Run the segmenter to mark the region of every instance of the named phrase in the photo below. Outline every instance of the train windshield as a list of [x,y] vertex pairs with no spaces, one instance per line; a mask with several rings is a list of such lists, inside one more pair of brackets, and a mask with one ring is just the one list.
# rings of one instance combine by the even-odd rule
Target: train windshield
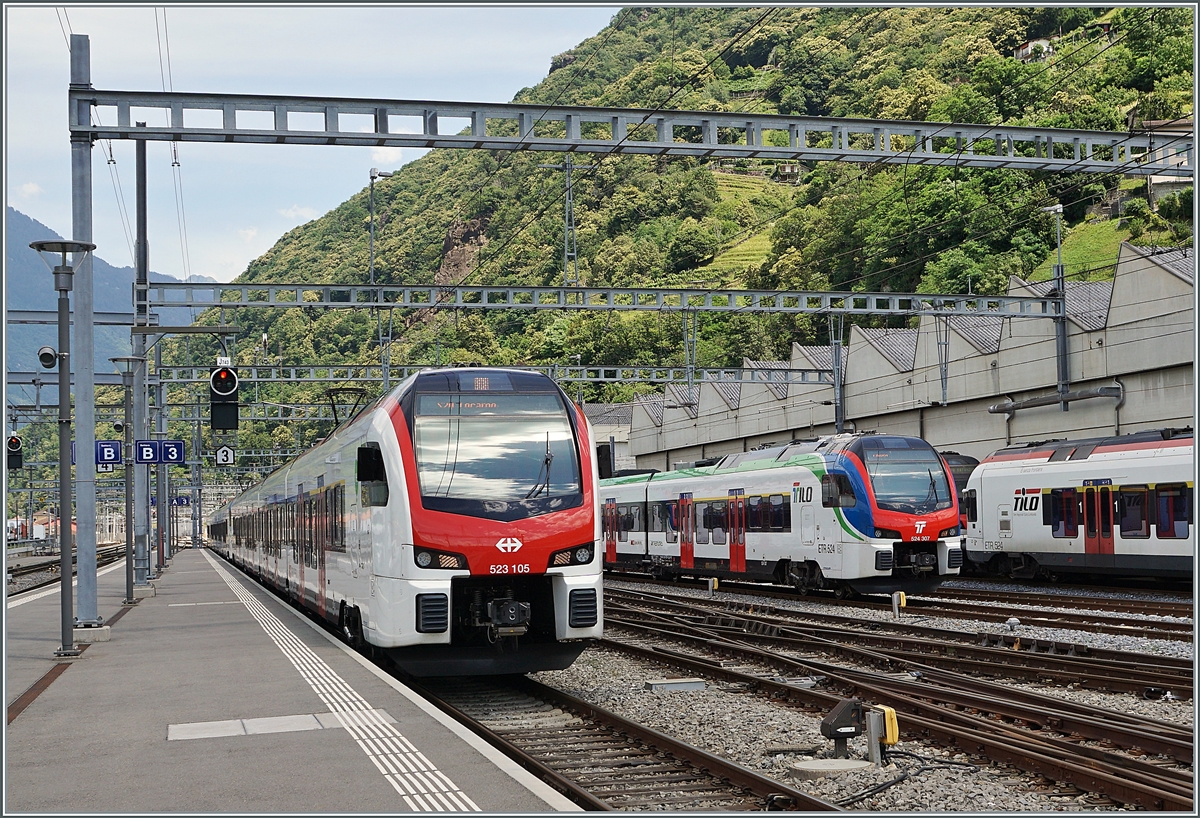
[[579,505],[582,501],[582,481],[574,434],[565,403],[554,393],[528,394],[500,393],[478,394],[461,393],[417,394],[413,404],[413,435],[417,468],[423,506],[430,509],[501,519],[515,519]]
[[880,509],[912,514],[927,514],[934,511],[951,508],[953,504],[953,492],[938,454],[925,442],[918,439],[884,436],[875,436],[856,441],[862,447],[858,453],[863,461],[874,492],[877,505]]

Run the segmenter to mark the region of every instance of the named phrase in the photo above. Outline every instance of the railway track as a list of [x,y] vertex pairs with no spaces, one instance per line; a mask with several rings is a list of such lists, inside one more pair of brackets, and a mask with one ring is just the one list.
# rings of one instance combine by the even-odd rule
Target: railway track
[[[907,662],[903,672],[849,669],[814,659],[789,655],[778,643],[764,642],[750,629],[741,633],[682,621],[676,615],[657,622],[625,620],[610,602],[607,622],[630,635],[617,641],[610,629],[604,645],[649,660],[668,664],[686,672],[744,684],[749,689],[823,714],[847,696],[894,707],[900,715],[901,733],[913,739],[928,741],[1071,784],[1086,792],[1100,793],[1120,803],[1150,809],[1192,812],[1192,778],[1193,738],[1191,728],[1068,702],[915,662]],[[1146,754],[1161,756],[1158,762],[1141,759]],[[755,665],[758,671],[744,669],[733,664]]]
[[840,807],[762,776],[726,760],[532,680],[520,677],[503,679],[442,679],[431,683],[405,680],[423,695],[581,805],[594,810],[646,810],[715,811],[777,810],[830,811]]
[[[51,560],[28,564],[16,564],[6,569],[11,580],[44,572],[51,576],[41,582],[24,587],[11,593],[24,593],[42,588],[61,581],[58,574],[60,563],[57,557]],[[125,544],[121,544],[97,548],[97,568],[102,567],[123,558],[125,553]],[[77,564],[77,558],[73,556],[73,564]]]
[[[1003,624],[1015,616],[1022,625],[1176,641],[1192,641],[1194,633],[1193,622],[1147,619],[1109,614],[1021,609],[1004,610],[977,602],[959,602],[949,599],[925,600],[909,597],[907,603],[908,612],[954,619],[965,619]],[[832,608],[854,608],[891,611],[891,602],[874,601],[868,598],[838,599],[831,594],[820,593],[801,597],[796,592],[777,586],[723,580],[719,586],[721,590],[770,599],[796,600],[801,598],[826,603]],[[706,587],[704,582],[685,580],[666,582],[642,574],[610,574],[619,580],[665,587]],[[1054,607],[1091,606],[1092,597],[1055,597]],[[1012,604],[1024,604],[1015,599],[1000,601]]]
[[1193,601],[1157,599],[1119,599],[1101,596],[1073,596],[1069,594],[1058,594],[1018,591],[949,587],[943,586],[929,596],[935,600],[950,599],[1050,607],[1070,606],[1084,600],[1090,609],[1123,613],[1144,614],[1182,618],[1193,618],[1195,611]]
[[961,631],[947,641],[940,630],[922,627],[917,635],[880,633],[891,625],[873,620],[850,621],[858,627],[838,627],[821,616],[737,603],[700,604],[693,600],[673,599],[610,589],[606,591],[607,618],[612,622],[662,620],[663,615],[723,633],[752,637],[759,645],[812,653],[834,654],[860,663],[882,665],[904,671],[910,663],[976,675],[1064,685],[1072,684],[1091,689],[1144,695],[1147,690],[1170,691],[1174,697],[1189,699],[1193,696],[1193,669],[1190,661],[1110,651],[1102,657],[1078,650],[1061,653],[1036,650],[1037,645],[1006,647],[1000,638],[983,640]]

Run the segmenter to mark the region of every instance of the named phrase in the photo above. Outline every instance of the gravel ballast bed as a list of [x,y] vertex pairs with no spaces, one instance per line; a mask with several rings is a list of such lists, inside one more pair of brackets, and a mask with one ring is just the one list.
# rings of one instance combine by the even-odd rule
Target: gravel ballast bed
[[[920,768],[923,762],[909,758],[897,758],[895,768],[873,768],[810,781],[793,781],[788,769],[801,759],[832,757],[832,743],[821,736],[817,717],[740,690],[738,686],[709,681],[704,691],[654,692],[645,689],[645,681],[669,674],[670,669],[598,647],[587,650],[569,669],[535,674],[538,680],[659,731],[705,749],[769,777],[829,801],[846,799]],[[939,761],[969,762],[968,757],[903,740],[893,749],[914,753],[929,760],[923,763],[932,767],[853,805],[849,809],[879,811],[1023,811],[1036,812],[1117,809],[1115,805],[1093,805],[1093,795],[1053,795],[1053,785],[1002,766],[958,767],[939,766]],[[866,758],[865,738],[850,739],[851,758]]]

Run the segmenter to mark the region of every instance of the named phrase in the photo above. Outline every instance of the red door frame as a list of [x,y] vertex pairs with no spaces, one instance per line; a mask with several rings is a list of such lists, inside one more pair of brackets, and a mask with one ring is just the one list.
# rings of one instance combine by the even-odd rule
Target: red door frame
[[605,562],[612,565],[616,565],[616,532],[617,518],[615,498],[607,498],[605,502],[603,514],[605,523],[604,527],[605,545]]
[[[1097,492],[1098,539],[1100,554],[1114,554],[1113,530],[1115,521],[1113,511],[1112,486],[1100,486]],[[1107,534],[1105,531],[1104,518],[1107,511]]]
[[729,531],[730,553],[730,571],[744,573],[746,570],[746,544],[745,540],[746,522],[745,497],[744,489],[732,489],[729,493]]
[[686,492],[680,494],[678,507],[681,526],[680,535],[680,562],[681,568],[694,569],[694,530],[692,493]]

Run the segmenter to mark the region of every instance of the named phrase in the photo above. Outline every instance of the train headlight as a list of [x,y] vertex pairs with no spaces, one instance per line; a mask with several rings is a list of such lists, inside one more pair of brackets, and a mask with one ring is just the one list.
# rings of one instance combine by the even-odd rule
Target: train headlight
[[423,549],[417,549],[414,558],[418,567],[425,568],[457,570],[468,568],[466,557],[460,554]]
[[901,534],[897,531],[886,529],[876,528],[874,532],[875,537],[879,539],[888,539],[897,540],[901,539]]
[[550,556],[549,568],[588,564],[592,561],[594,552],[591,545],[584,545],[555,552]]
[[950,537],[957,537],[961,531],[957,525],[956,526],[942,530],[939,534],[939,539]]

